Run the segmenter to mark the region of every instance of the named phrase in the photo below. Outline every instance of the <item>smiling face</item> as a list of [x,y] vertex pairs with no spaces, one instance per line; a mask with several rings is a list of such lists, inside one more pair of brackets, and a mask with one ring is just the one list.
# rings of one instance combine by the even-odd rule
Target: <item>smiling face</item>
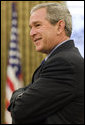
[[56,32],[57,32],[56,28],[57,30],[56,26],[52,25],[46,18],[46,8],[42,8],[37,10],[31,14],[29,26],[30,26],[30,34],[32,41],[33,41],[36,48],[36,51],[41,52],[48,54],[49,54],[52,49],[57,45],[56,40]]

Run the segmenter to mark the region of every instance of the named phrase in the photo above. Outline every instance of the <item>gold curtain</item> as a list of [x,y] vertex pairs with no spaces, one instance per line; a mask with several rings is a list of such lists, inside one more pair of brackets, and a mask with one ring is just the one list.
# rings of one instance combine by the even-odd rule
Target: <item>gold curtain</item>
[[[31,81],[32,75],[34,71],[46,55],[39,53],[38,54],[35,50],[33,43],[31,41],[29,34],[29,21],[30,11],[33,6],[40,3],[49,2],[54,2],[52,1],[16,1],[17,10],[18,16],[18,21],[19,39],[19,44],[21,56],[22,71],[23,77],[24,85],[29,84]],[[6,79],[7,67],[9,44],[10,40],[11,22],[11,6],[13,1],[1,1],[1,122],[3,125],[4,121],[5,103],[5,93]],[[64,4],[66,3],[63,1],[54,1],[56,2],[60,2]]]

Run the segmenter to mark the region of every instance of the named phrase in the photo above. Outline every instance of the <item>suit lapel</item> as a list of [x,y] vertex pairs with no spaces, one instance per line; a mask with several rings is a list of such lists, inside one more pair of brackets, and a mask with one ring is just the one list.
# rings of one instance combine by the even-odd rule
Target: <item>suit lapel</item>
[[45,62],[45,60],[43,60],[39,67],[36,69],[33,75],[32,79],[32,83],[39,77],[40,73],[40,72],[42,69]]

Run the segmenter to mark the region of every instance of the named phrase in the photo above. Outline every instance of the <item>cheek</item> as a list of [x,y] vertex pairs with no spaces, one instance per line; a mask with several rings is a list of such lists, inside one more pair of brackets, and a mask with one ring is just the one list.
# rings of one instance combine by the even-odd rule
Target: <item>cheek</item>
[[55,35],[53,33],[49,32],[48,32],[45,37],[46,43],[47,44],[50,46],[50,44],[54,41],[55,37]]
[[53,49],[54,45],[55,47],[56,39],[56,33],[54,32],[48,32],[45,37],[44,42],[45,49],[46,48],[49,50]]
[[[42,36],[43,40],[42,38],[42,44],[44,44],[44,46],[48,46],[46,45],[51,46],[52,42],[54,42],[56,37],[56,33],[54,29],[51,27],[50,28],[46,28],[44,29],[43,27],[43,29],[39,31]],[[43,32],[42,33],[42,31],[43,31]]]

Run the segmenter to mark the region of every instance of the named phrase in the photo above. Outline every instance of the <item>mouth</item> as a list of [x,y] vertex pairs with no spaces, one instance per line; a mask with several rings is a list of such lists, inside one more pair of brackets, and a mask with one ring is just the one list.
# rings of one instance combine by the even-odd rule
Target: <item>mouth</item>
[[37,42],[43,38],[36,38],[35,40],[34,38],[34,42]]

